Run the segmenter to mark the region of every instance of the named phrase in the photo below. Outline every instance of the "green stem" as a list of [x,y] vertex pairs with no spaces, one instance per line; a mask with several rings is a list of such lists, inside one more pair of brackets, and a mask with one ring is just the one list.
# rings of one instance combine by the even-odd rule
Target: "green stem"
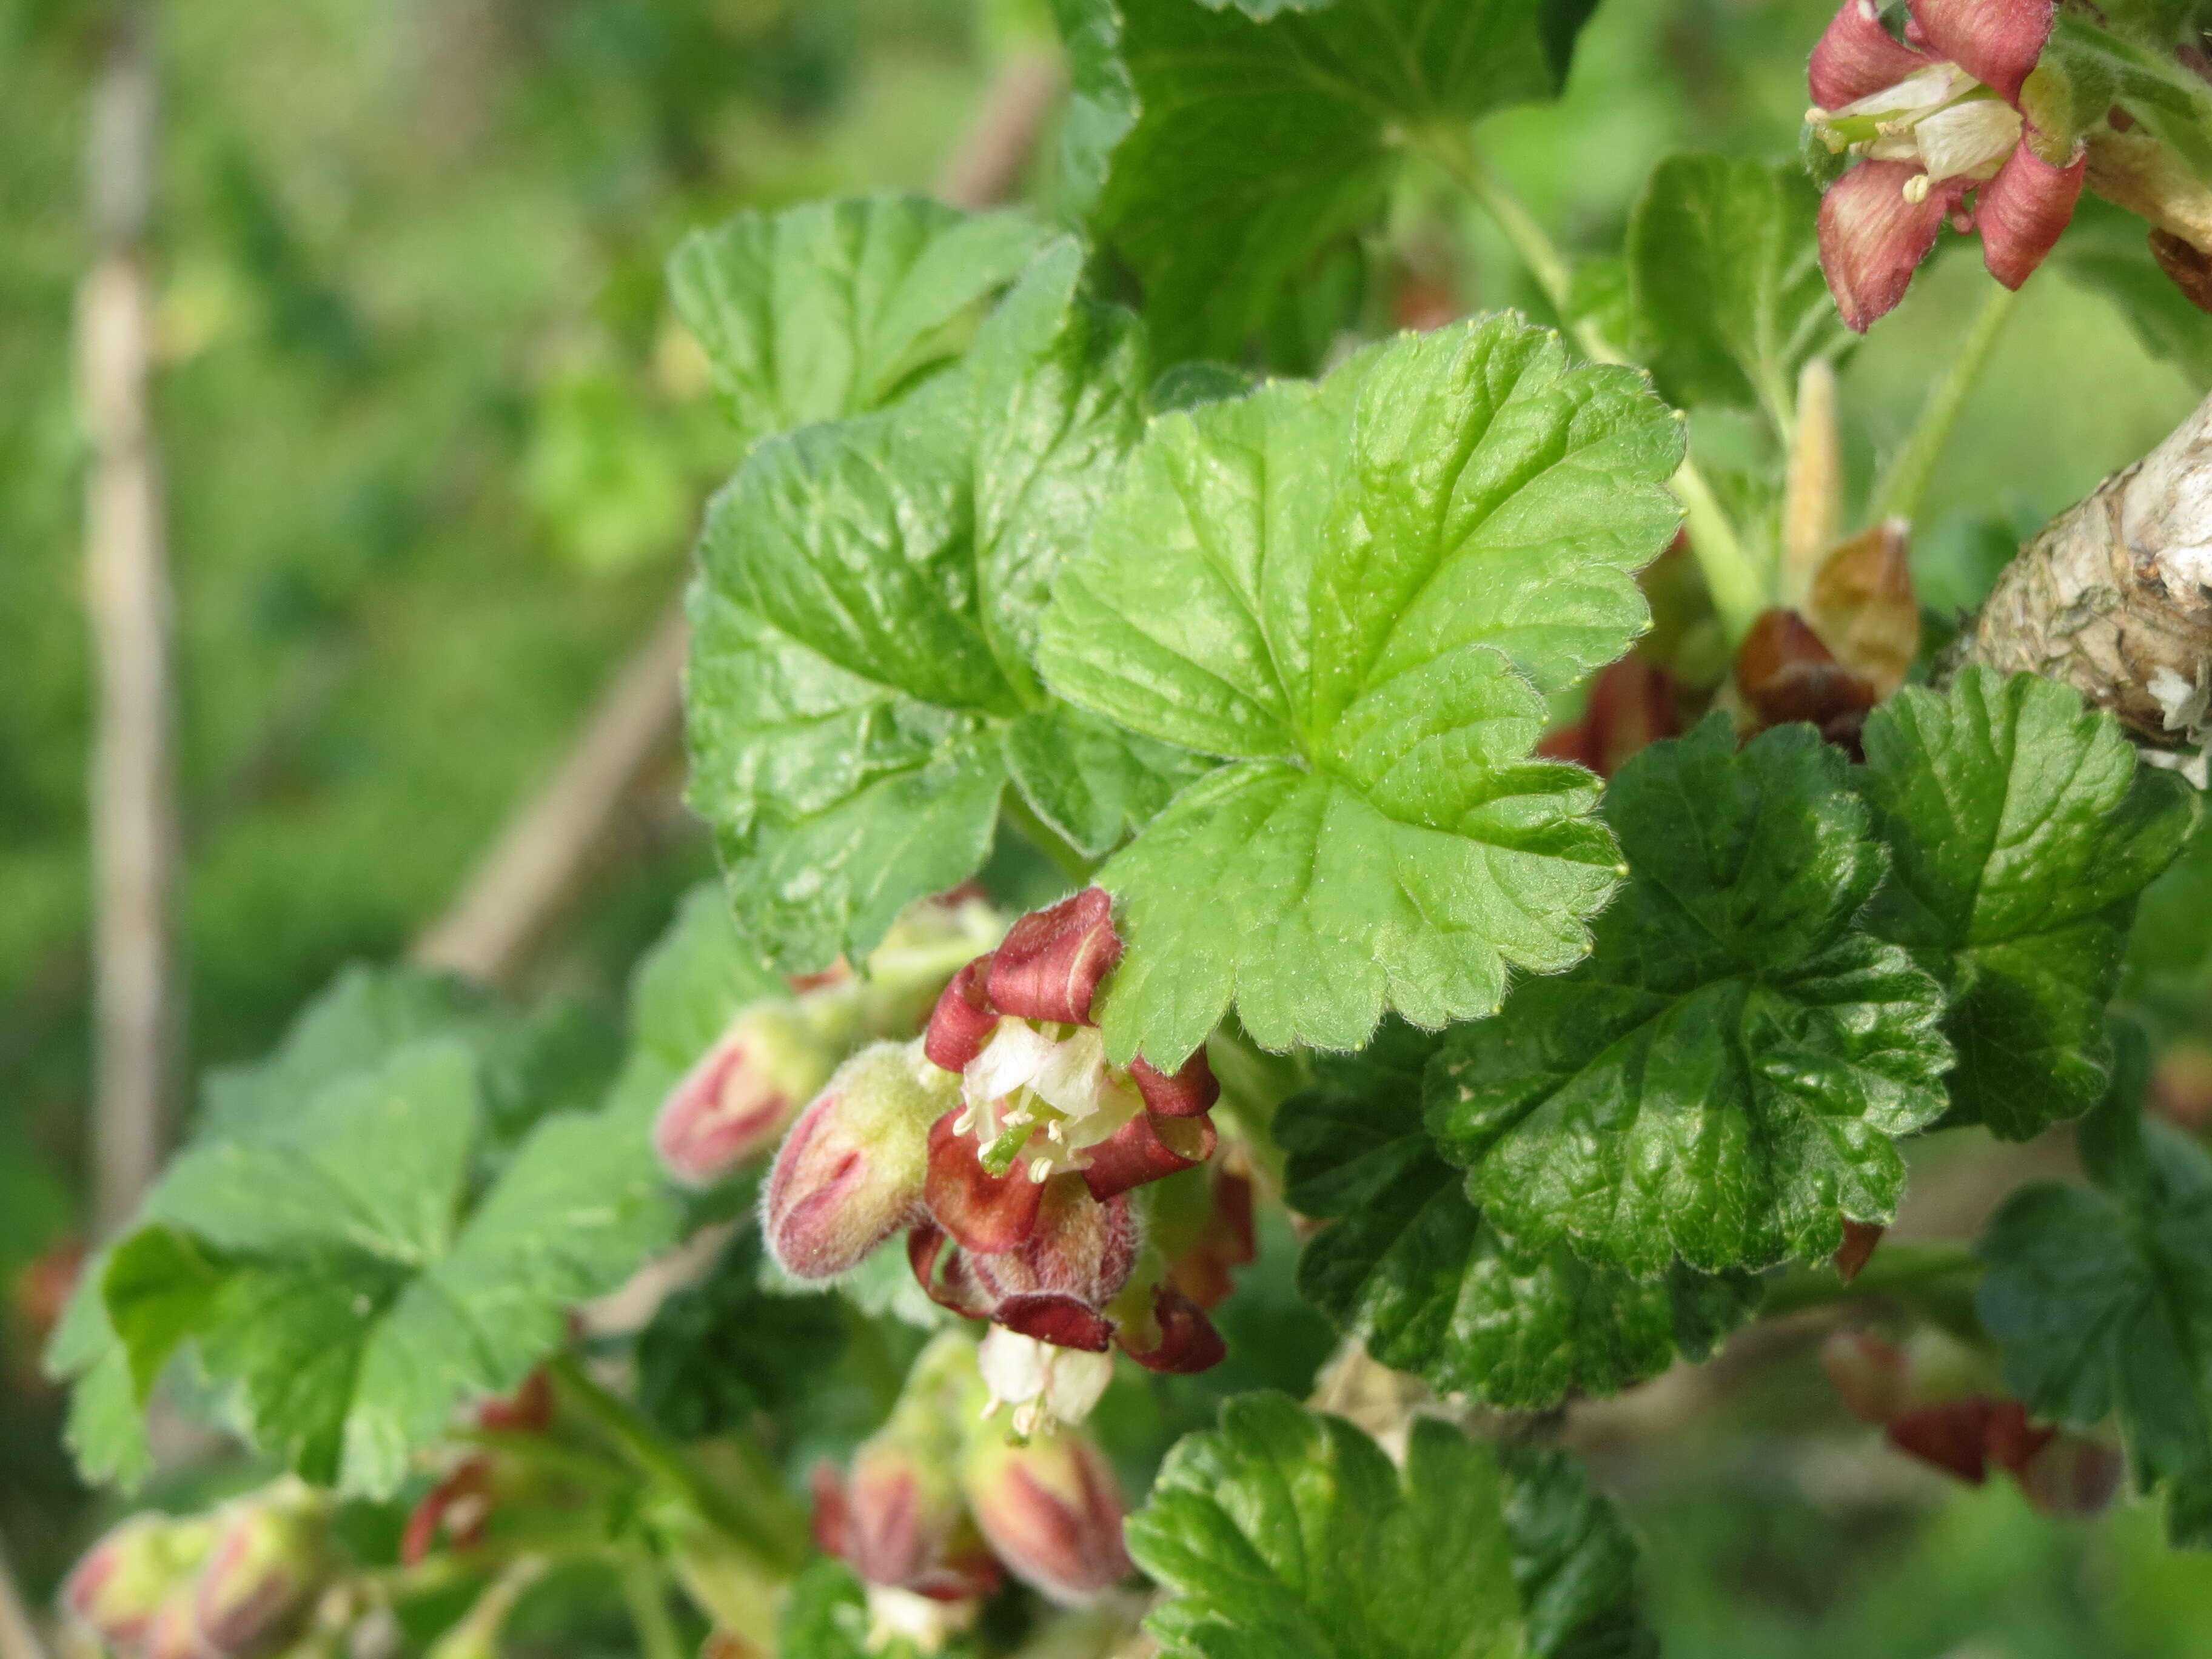
[[548,1370],[563,1404],[589,1422],[641,1472],[684,1501],[700,1519],[771,1567],[784,1571],[794,1570],[805,1553],[805,1521],[795,1504],[748,1464],[744,1503],[738,1503],[701,1470],[682,1448],[669,1441],[624,1401],[591,1379],[574,1356],[563,1354],[548,1362]]
[[1996,340],[2018,298],[2017,291],[1996,284],[1986,299],[1943,375],[1933,385],[1911,434],[1885,469],[1875,491],[1869,517],[1876,522],[1893,519],[1913,520],[1967,397],[1989,358]]
[[[1417,148],[1486,210],[1532,275],[1578,346],[1594,361],[1620,365],[1631,361],[1603,336],[1592,319],[1571,317],[1571,270],[1568,260],[1526,205],[1483,163],[1465,129],[1448,125],[1427,129],[1413,141]],[[1771,576],[1748,551],[1731,518],[1693,460],[1686,455],[1671,484],[1685,509],[1692,555],[1697,559],[1730,646],[1740,642],[1771,599]]]
[[1893,1296],[1971,1285],[1983,1269],[1970,1247],[1963,1243],[1884,1242],[1854,1279],[1845,1284],[1829,1264],[1794,1265],[1770,1282],[1759,1308],[1760,1317],[1776,1317],[1812,1308],[1833,1305],[1875,1296]]
[[638,1636],[642,1659],[686,1659],[686,1650],[667,1607],[663,1584],[654,1563],[645,1556],[627,1557],[617,1570],[623,1597]]
[[1003,793],[1003,814],[1079,888],[1088,885],[1097,866],[1042,822],[1016,786],[1009,784]]

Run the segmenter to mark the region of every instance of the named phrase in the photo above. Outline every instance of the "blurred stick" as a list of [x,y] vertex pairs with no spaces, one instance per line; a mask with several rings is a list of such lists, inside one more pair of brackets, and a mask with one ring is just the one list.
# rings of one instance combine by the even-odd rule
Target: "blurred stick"
[[151,15],[143,4],[118,10],[91,101],[87,180],[96,254],[78,299],[82,392],[92,455],[86,502],[88,603],[99,689],[89,801],[94,868],[96,1090],[92,1127],[95,1223],[103,1234],[126,1221],[160,1164],[174,1066],[179,1003],[172,953],[172,908],[178,837],[172,754],[171,611],[158,452],[149,404],[154,307],[148,234],[155,149],[156,85]]
[[[411,951],[416,962],[497,984],[512,975],[533,942],[580,888],[631,792],[679,728],[687,631],[680,607],[672,610],[620,667],[550,780],[516,811],[447,912],[420,936]],[[939,175],[936,194],[952,205],[973,210],[1003,201],[1017,188],[1060,91],[1062,71],[1058,52],[1041,48],[1017,52],[1006,60]]]
[[0,1542],[0,1659],[46,1659],[46,1650],[18,1589],[3,1542]]

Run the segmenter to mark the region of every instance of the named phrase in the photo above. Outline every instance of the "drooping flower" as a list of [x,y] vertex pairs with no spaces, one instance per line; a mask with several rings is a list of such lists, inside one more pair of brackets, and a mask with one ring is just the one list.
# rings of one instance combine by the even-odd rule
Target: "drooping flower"
[[1857,161],[1826,193],[1820,213],[1820,255],[1844,321],[1859,332],[1897,305],[1945,222],[1980,234],[1988,270],[2006,287],[2017,289],[2040,264],[2071,219],[2087,169],[2082,144],[2038,129],[2023,105],[2024,90],[2052,30],[2056,0],[1911,0],[1903,41],[1885,30],[1875,0],[1845,0],[1813,52],[1808,75],[1814,105],[1807,118],[1827,149]]

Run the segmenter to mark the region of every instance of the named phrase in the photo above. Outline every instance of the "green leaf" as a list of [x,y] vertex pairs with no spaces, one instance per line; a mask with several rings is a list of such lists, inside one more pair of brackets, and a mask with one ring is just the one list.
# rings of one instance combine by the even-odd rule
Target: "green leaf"
[[1144,420],[1145,352],[1133,319],[1080,298],[1081,249],[1066,239],[1044,252],[982,329],[966,362],[894,411],[805,429],[763,444],[709,510],[691,607],[695,632],[688,703],[694,808],[714,824],[741,932],[783,967],[808,971],[871,948],[908,902],[972,874],[990,846],[1000,795],[1011,775],[1048,823],[1063,815],[1102,853],[1160,791],[1142,775],[1165,765],[1170,781],[1187,766],[1152,747],[1111,757],[1111,732],[1087,732],[1085,759],[1041,768],[1017,728],[1060,716],[1030,665],[1039,616],[1058,562],[1079,543]]
[[114,1484],[134,1490],[153,1470],[153,1458],[130,1355],[117,1334],[101,1291],[112,1252],[100,1252],[88,1258],[44,1355],[43,1368],[50,1379],[70,1385],[70,1394],[64,1439],[87,1482]]
[[1819,195],[1799,168],[1715,155],[1676,155],[1657,165],[1632,213],[1626,245],[1636,356],[1650,365],[1661,390],[1677,405],[1709,403],[1764,409],[1779,430],[1787,430],[1793,415],[1797,374],[1810,359],[1838,354],[1851,338],[1839,320],[1820,266],[1816,227]]
[[1096,0],[1085,6],[1062,0],[1059,11],[1075,58],[1082,176],[1094,175],[1099,150],[1112,145],[1096,215],[1099,234],[1133,269],[1146,292],[1147,319],[1164,361],[1206,356],[1237,361],[1328,251],[1380,220],[1407,139],[1460,126],[1505,104],[1555,94],[1588,4],[1492,0],[1445,6],[1407,0],[1317,8],[1259,7],[1267,17],[1179,0]]
[[379,1064],[392,1052],[414,1040],[441,1035],[475,1039],[495,1012],[487,997],[455,978],[405,966],[349,966],[294,1020],[276,1051],[258,1061],[214,1069],[205,1078],[195,1138],[252,1135],[292,1115],[325,1083]]
[[415,1450],[443,1437],[459,1405],[512,1389],[565,1340],[567,1310],[614,1286],[674,1235],[674,1213],[637,1122],[621,1115],[549,1115],[532,1127],[490,1191],[470,1211],[471,1173],[488,1127],[479,1055],[453,1036],[432,1036],[334,1077],[283,1116],[266,1116],[249,1132],[200,1140],[177,1158],[146,1203],[143,1224],[112,1252],[100,1273],[96,1310],[76,1310],[52,1358],[57,1370],[78,1377],[79,1449],[89,1474],[128,1476],[143,1461],[125,1414],[136,1416],[173,1353],[189,1343],[210,1378],[229,1388],[230,1416],[246,1441],[312,1480],[377,1497],[396,1490]]
[[863,1659],[870,1651],[868,1641],[870,1625],[865,1588],[844,1563],[831,1557],[812,1560],[793,1582],[780,1621],[781,1650],[790,1659]]
[[1904,950],[1863,933],[1854,921],[1885,869],[1864,805],[1846,787],[1843,757],[1802,725],[1773,729],[1738,753],[1729,719],[1716,714],[1689,737],[1652,745],[1624,768],[1607,792],[1607,813],[1633,872],[1619,902],[1601,921],[1592,957],[1570,975],[1522,985],[1496,1020],[1456,1030],[1430,1073],[1429,1126],[1449,1158],[1468,1168],[1468,1193],[1498,1228],[1528,1247],[1566,1238],[1581,1255],[1650,1277],[1677,1256],[1707,1273],[1830,1255],[1841,1242],[1843,1219],[1887,1220],[1905,1177],[1894,1139],[1940,1115],[1950,1052],[1940,1032],[1942,988]]
[[1872,930],[1916,951],[1953,990],[1945,1030],[1958,1054],[1948,1083],[1956,1121],[1984,1122],[2002,1138],[2023,1139],[2096,1103],[2112,1073],[2105,1008],[2117,984],[2136,896],[2172,860],[2196,823],[2197,799],[2178,775],[2137,765],[2133,747],[2111,717],[2084,708],[2075,692],[2032,674],[2007,677],[1969,667],[1944,695],[1909,688],[1868,720],[1864,789],[1891,852],[1892,878],[1869,915]]
[[1010,779],[1046,826],[1085,857],[1102,857],[1161,812],[1182,787],[1212,769],[1212,763],[1191,752],[1137,737],[1091,714],[1060,705],[1018,716],[1004,732],[1003,750]]
[[1431,1027],[1497,1006],[1509,963],[1542,972],[1566,967],[1587,949],[1584,922],[1617,882],[1616,852],[1590,814],[1595,787],[1587,773],[1528,757],[1547,716],[1542,696],[1619,655],[1647,621],[1632,573],[1664,546],[1680,514],[1664,484],[1680,459],[1681,429],[1634,370],[1571,365],[1557,337],[1502,316],[1399,340],[1355,358],[1320,385],[1290,382],[1154,421],[1097,525],[1089,553],[1063,573],[1042,632],[1039,664],[1062,696],[1148,738],[1243,761],[1195,782],[1098,877],[1121,902],[1127,951],[1101,1010],[1109,1051],[1178,1064],[1232,1006],[1259,1044],[1358,1048],[1387,1009]]
[[1146,1622],[1167,1654],[1206,1659],[1499,1659],[1523,1651],[1499,1474],[1489,1449],[1433,1419],[1413,1421],[1402,1476],[1370,1438],[1343,1419],[1309,1413],[1285,1395],[1259,1393],[1224,1402],[1219,1430],[1188,1436],[1168,1454],[1146,1506],[1127,1522],[1129,1553],[1170,1595]]
[[1635,1598],[1636,1545],[1616,1505],[1591,1485],[1582,1465],[1566,1453],[1523,1444],[1500,1447],[1498,1457],[1505,1478],[1504,1516],[1513,1552],[1513,1572],[1526,1619],[1529,1659],[1657,1659],[1659,1640],[1643,1617]]
[[821,1294],[787,1296],[769,1292],[761,1285],[762,1246],[757,1229],[746,1225],[733,1237],[705,1279],[668,1297],[639,1334],[636,1346],[638,1406],[662,1429],[688,1441],[704,1438],[745,1423],[755,1413],[779,1413],[795,1403],[835,1359],[847,1333],[836,1304]]
[[1464,1394],[1500,1408],[1547,1409],[1569,1396],[1606,1396],[1665,1369],[1680,1352],[1698,1360],[1757,1304],[1759,1282],[1743,1273],[1708,1277],[1676,1264],[1652,1281],[1582,1261],[1563,1243],[1528,1249],[1502,1236],[1466,1198],[1462,1174],[1442,1160],[1423,1126],[1422,1066],[1436,1042],[1389,1029],[1365,1055],[1326,1065],[1321,1087],[1286,1101],[1276,1118],[1275,1137],[1289,1155],[1287,1199],[1293,1209],[1313,1218],[1338,1218],[1309,1242],[1299,1267],[1300,1291],[1385,1365],[1418,1374],[1441,1394]]
[[805,204],[777,214],[742,213],[715,229],[692,232],[670,258],[669,279],[676,311],[707,353],[717,386],[746,441],[882,408],[957,359],[972,337],[990,296],[1013,281],[1050,233],[1013,211],[969,216],[921,196],[884,196]]
[[2037,1417],[2090,1430],[2116,1418],[2137,1489],[2165,1495],[2168,1534],[2177,1544],[2212,1547],[2212,1161],[2199,1146],[2161,1123],[2139,1119],[2134,1099],[2116,1102],[2121,1121],[2100,1126],[2101,1139],[2126,1139],[2126,1148],[2107,1146],[2095,1168],[2107,1191],[2041,1182],[2014,1193],[1990,1224],[1978,1249],[1988,1266],[1976,1299],[1982,1325],[2002,1348],[2005,1382]]

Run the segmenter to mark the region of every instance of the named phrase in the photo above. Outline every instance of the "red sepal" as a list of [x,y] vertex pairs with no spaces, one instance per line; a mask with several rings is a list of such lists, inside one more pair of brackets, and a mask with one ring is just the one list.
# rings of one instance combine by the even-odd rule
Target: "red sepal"
[[1954,179],[1934,185],[1925,200],[1913,204],[1903,195],[1905,185],[1923,171],[1917,163],[1905,161],[1864,161],[1829,187],[1822,199],[1818,220],[1820,263],[1844,322],[1860,334],[1902,301],[1914,271],[1932,249],[1946,218],[1959,206],[1970,181]]
[[1205,1310],[1170,1284],[1162,1284],[1154,1289],[1152,1311],[1162,1337],[1158,1346],[1142,1352],[1131,1345],[1126,1331],[1120,1336],[1122,1349],[1146,1369],[1162,1373],[1193,1374],[1208,1370],[1225,1358],[1226,1345]]
[[940,995],[927,1023],[923,1051],[931,1062],[949,1072],[959,1073],[979,1055],[995,1029],[1000,1015],[991,1003],[986,987],[994,953],[984,953],[962,968]]
[[1852,1282],[1864,1267],[1886,1231],[1882,1225],[1846,1218],[1843,1222],[1844,1240],[1832,1260],[1841,1281],[1847,1285]]
[[1975,198],[1974,223],[1982,239],[1985,266],[1993,276],[2008,289],[2018,289],[2051,251],[2074,216],[2086,176],[2087,147],[2078,143],[2072,161],[2062,167],[2045,161],[2025,141],[2016,145],[1995,178],[1979,187]]
[[[434,1550],[441,1528],[447,1530],[454,1548],[466,1549],[480,1540],[490,1506],[492,1466],[489,1457],[479,1455],[468,1457],[422,1497],[407,1519],[399,1547],[402,1565],[416,1566]],[[456,1508],[475,1499],[474,1513],[465,1512],[458,1523],[447,1528],[446,1524]]]
[[1896,1448],[1977,1486],[1984,1481],[1991,1401],[1979,1396],[1910,1410],[1892,1419],[1886,1428],[1887,1437]]
[[1136,1116],[1108,1139],[1087,1150],[1089,1162],[1082,1175],[1092,1195],[1102,1200],[1204,1162],[1212,1155],[1218,1136],[1208,1115],[1188,1118],[1160,1117],[1148,1113]]
[[955,1132],[952,1127],[956,1114],[948,1112],[932,1125],[924,1200],[933,1218],[966,1249],[980,1254],[1012,1249],[1029,1238],[1035,1229],[1043,1189],[1018,1164],[1004,1176],[994,1176],[981,1166],[977,1139],[972,1132]]
[[1954,63],[2017,106],[2023,82],[2039,62],[2055,22],[2055,0],[1912,0],[1908,37],[1933,58]]
[[1985,1431],[1985,1450],[1990,1460],[2018,1477],[2022,1475],[2029,1464],[2056,1438],[2057,1428],[2031,1425],[2025,1406],[2018,1401],[2008,1400],[1996,1402],[1990,1407]]
[[1759,616],[1737,653],[1734,666],[1735,684],[1762,728],[1802,720],[1814,724],[1823,737],[1861,759],[1860,736],[1866,715],[1878,699],[1873,684],[1841,665],[1819,636],[1796,611],[1771,607]]
[[811,1478],[814,1505],[811,1525],[812,1538],[817,1548],[824,1554],[840,1558],[846,1556],[850,1528],[850,1510],[842,1476],[835,1462],[826,1457],[815,1464]]
[[1221,1091],[1202,1047],[1193,1054],[1174,1074],[1164,1073],[1140,1055],[1133,1060],[1127,1071],[1150,1112],[1164,1117],[1194,1117],[1207,1112],[1218,1102]]
[[951,1242],[942,1228],[923,1222],[908,1233],[907,1248],[910,1268],[919,1285],[933,1302],[964,1317],[988,1318],[992,1300],[975,1283],[964,1252],[954,1246],[939,1272],[939,1259]]
[[1043,1022],[1089,1025],[1096,989],[1122,955],[1123,945],[1112,924],[1110,896],[1093,886],[1045,909],[1027,914],[1015,922],[992,959],[987,982],[989,1000],[1001,1012]]
[[1929,58],[1891,36],[1880,22],[1877,9],[1869,0],[1845,0],[1812,51],[1807,81],[1814,103],[1830,112],[1900,82],[1930,65]]
[[1103,1315],[1073,1297],[1054,1292],[1014,1295],[1000,1301],[991,1316],[994,1322],[1020,1334],[1062,1347],[1103,1353],[1109,1348],[1115,1328]]

